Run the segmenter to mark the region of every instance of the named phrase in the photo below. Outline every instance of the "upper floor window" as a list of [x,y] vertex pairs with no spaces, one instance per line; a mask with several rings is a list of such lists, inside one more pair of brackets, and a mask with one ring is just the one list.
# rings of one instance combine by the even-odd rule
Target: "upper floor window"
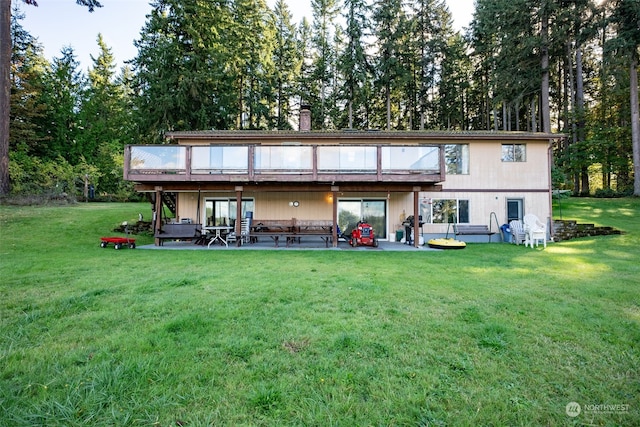
[[526,162],[526,145],[522,144],[502,144],[502,162]]
[[446,174],[469,174],[469,144],[447,144],[445,147],[445,154]]

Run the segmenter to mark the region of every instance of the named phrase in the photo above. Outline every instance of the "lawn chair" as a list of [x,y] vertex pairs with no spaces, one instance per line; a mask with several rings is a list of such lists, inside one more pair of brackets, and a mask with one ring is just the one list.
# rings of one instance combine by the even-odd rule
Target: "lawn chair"
[[239,240],[241,244],[248,243],[249,239],[249,219],[241,219],[241,233],[239,237],[235,231],[235,230],[228,234],[226,239],[227,243],[235,242]]
[[526,237],[523,225],[520,220],[512,220],[509,224],[510,229],[512,238],[511,242],[519,245],[526,241]]
[[525,245],[526,247],[529,243],[532,249],[535,241],[537,247],[541,240],[544,244],[544,248],[546,248],[547,240],[547,231],[546,227],[535,215],[531,214],[526,214],[523,219],[524,224],[525,240]]

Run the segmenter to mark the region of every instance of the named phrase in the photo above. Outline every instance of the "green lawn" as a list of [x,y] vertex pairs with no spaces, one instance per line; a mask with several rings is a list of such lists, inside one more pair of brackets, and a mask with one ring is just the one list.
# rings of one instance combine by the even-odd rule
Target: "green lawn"
[[[562,218],[615,226],[626,234],[553,243],[544,250],[506,244],[470,244],[464,251],[176,251],[100,249],[98,239],[122,221],[136,221],[139,212],[150,218],[148,204],[80,204],[70,207],[0,207],[0,426],[177,426],[241,425],[370,426],[640,425],[640,199],[568,199],[561,203]],[[576,417],[567,416],[568,403],[579,402],[582,412]],[[137,243],[152,242],[147,236]]]

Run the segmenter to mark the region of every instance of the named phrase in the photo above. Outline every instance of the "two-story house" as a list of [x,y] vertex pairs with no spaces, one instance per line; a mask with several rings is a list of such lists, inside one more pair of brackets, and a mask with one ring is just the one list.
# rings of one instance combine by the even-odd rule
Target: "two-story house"
[[[160,227],[167,204],[173,221],[189,221],[207,226],[239,224],[237,218],[329,220],[348,233],[360,219],[373,225],[378,238],[395,241],[405,219],[412,215],[425,223],[420,229],[424,239],[446,235],[450,223],[489,225],[496,233],[500,225],[531,212],[547,223],[551,217],[551,143],[558,135],[541,133],[501,132],[347,131],[334,132],[290,131],[217,131],[171,132],[166,135],[167,145],[128,145],[125,150],[124,179],[135,182],[137,191],[150,193],[150,199],[155,204],[156,228]],[[486,236],[469,236],[468,241],[487,241]]]

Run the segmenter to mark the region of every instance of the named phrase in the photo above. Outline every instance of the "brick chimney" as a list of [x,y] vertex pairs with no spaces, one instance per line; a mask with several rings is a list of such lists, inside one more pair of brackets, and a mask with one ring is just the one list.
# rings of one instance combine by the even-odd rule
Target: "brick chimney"
[[311,131],[311,106],[307,104],[302,104],[300,108],[299,129],[300,132],[307,132]]

